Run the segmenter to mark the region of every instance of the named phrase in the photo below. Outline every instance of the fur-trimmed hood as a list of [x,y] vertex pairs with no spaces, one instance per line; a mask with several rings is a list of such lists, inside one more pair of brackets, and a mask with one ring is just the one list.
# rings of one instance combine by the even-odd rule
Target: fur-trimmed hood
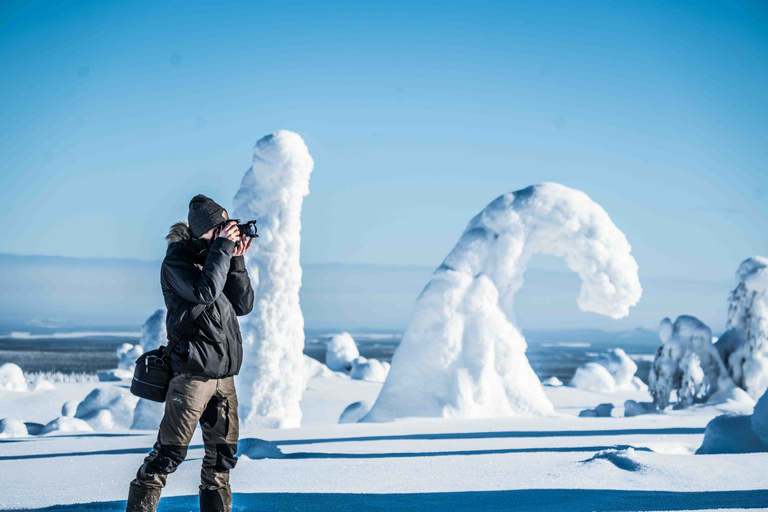
[[177,222],[171,226],[170,230],[167,236],[165,237],[169,245],[173,243],[184,241],[192,239],[191,231],[187,222]]

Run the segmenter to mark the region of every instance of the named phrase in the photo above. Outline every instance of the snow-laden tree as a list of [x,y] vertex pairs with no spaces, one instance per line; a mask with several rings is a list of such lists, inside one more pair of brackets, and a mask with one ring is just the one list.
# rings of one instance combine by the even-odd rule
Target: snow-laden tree
[[678,407],[685,407],[697,402],[703,402],[716,391],[720,377],[726,375],[726,370],[712,341],[712,330],[698,319],[692,316],[682,315],[673,324],[669,318],[665,318],[660,324],[659,335],[662,342],[652,365],[649,375],[649,390],[657,406],[662,410],[669,405],[672,391],[677,393]]
[[754,399],[760,398],[768,388],[768,258],[756,256],[742,262],[736,274],[738,284],[729,297],[727,331],[718,343],[718,347],[730,374],[736,384],[743,389]]
[[583,284],[577,301],[580,309],[618,318],[624,317],[641,296],[638,267],[625,236],[612,222],[607,213],[584,193],[558,184],[544,183],[500,196],[472,219],[457,244],[437,270],[417,300],[410,324],[394,356],[388,377],[374,406],[361,421],[388,421],[402,417],[500,417],[550,414],[553,409],[527,359],[525,340],[513,323],[513,303],[515,294],[523,284],[523,274],[530,259],[536,252],[562,256],[572,270],[580,275]]
[[299,260],[300,248],[301,211],[304,197],[309,194],[309,179],[314,163],[302,138],[296,133],[280,130],[259,140],[255,146],[252,166],[246,173],[234,200],[233,217],[257,221],[259,235],[246,255],[246,264],[256,294],[253,312],[243,321],[243,363],[237,381],[241,422],[247,427],[299,427],[301,418],[299,403],[305,386],[303,317],[299,303],[302,272]]

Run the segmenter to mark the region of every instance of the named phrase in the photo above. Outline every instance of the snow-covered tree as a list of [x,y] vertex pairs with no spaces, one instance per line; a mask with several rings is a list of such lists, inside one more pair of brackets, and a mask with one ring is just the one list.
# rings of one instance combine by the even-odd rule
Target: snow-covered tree
[[705,401],[717,388],[719,378],[727,372],[712,341],[712,330],[698,319],[692,316],[682,315],[673,324],[669,318],[665,318],[660,324],[659,335],[662,342],[652,365],[649,375],[649,390],[657,406],[662,410],[669,405],[672,391],[677,392],[678,407],[685,407],[694,403]]
[[743,389],[754,399],[760,398],[768,388],[768,258],[756,256],[742,262],[736,274],[737,286],[730,294],[727,327],[727,332],[722,336],[717,345],[731,376],[736,384]]
[[550,414],[553,409],[527,359],[525,340],[513,323],[513,303],[515,294],[523,284],[523,277],[528,261],[536,252],[564,257],[571,269],[579,274],[583,283],[577,302],[581,309],[617,318],[623,318],[642,296],[637,267],[625,236],[612,222],[607,213],[584,193],[558,184],[544,183],[499,196],[471,221],[455,247],[436,271],[416,302],[411,322],[394,356],[389,375],[375,404],[362,421],[388,421],[401,417],[499,417]]
[[237,381],[241,419],[245,427],[299,427],[301,418],[300,401],[305,386],[303,317],[299,301],[302,272],[299,260],[300,248],[301,211],[304,197],[309,194],[309,179],[314,163],[302,138],[296,133],[280,130],[259,140],[255,146],[252,166],[246,173],[234,200],[233,218],[258,221],[259,237],[246,255],[246,262],[256,297],[253,311],[243,323],[243,363]]

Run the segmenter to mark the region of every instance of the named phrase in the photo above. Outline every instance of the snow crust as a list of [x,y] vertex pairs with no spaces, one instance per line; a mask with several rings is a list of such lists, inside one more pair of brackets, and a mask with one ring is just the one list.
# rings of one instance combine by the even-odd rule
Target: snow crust
[[625,317],[640,298],[642,292],[637,273],[638,267],[625,236],[612,222],[607,213],[584,193],[555,183],[543,183],[501,196],[492,202],[470,222],[457,244],[436,271],[416,302],[411,322],[394,356],[390,373],[373,408],[363,421],[388,421],[405,417],[495,417],[549,415],[553,409],[525,355],[526,342],[514,324],[513,305],[515,294],[523,284],[523,277],[528,261],[537,252],[565,257],[568,266],[582,278],[582,286],[577,302],[581,309],[617,318]]
[[246,263],[256,296],[253,310],[243,323],[243,364],[236,378],[242,427],[299,427],[301,420],[300,400],[306,383],[303,358],[304,336],[304,321],[299,302],[302,273],[299,259],[300,249],[301,210],[304,197],[309,194],[309,178],[314,164],[306,145],[299,135],[290,131],[280,130],[259,140],[255,145],[252,166],[246,173],[234,198],[233,218],[257,221],[259,235],[246,255]]
[[678,400],[678,407],[685,407],[706,401],[718,388],[718,382],[723,375],[726,379],[722,385],[727,386],[727,372],[713,343],[711,329],[694,316],[680,315],[673,324],[668,317],[660,323],[659,334],[662,344],[652,365],[649,376],[649,389],[657,406],[662,410],[669,405],[671,393],[675,390]]
[[762,396],[768,388],[768,258],[756,256],[743,261],[736,273],[737,287],[730,293],[727,327],[727,337],[719,347],[727,365],[728,371],[734,382],[756,400]]
[[569,385],[569,386],[585,390],[606,393],[614,393],[616,390],[615,381],[609,371],[603,366],[594,362],[589,362],[578,367]]
[[28,391],[28,386],[22,370],[19,366],[13,363],[4,363],[0,368],[0,387],[12,391],[24,392]]
[[334,371],[351,372],[353,361],[359,357],[359,352],[356,344],[352,336],[348,332],[343,332],[338,334],[333,335],[326,345],[326,366]]

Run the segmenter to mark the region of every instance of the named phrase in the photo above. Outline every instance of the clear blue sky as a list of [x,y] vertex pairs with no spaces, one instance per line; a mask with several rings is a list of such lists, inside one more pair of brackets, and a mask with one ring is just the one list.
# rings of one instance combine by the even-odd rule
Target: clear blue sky
[[743,258],[768,252],[768,8],[766,2],[655,2],[646,0],[611,2],[316,2],[3,2],[0,6],[0,219],[0,253],[162,259],[167,226],[186,217],[188,198],[201,191],[229,207],[259,137],[284,127],[302,134],[316,163],[303,216],[302,260],[307,263],[338,262],[439,265],[473,215],[501,193],[552,180],[587,192],[627,235],[644,276],[673,275],[682,278],[729,279]]

